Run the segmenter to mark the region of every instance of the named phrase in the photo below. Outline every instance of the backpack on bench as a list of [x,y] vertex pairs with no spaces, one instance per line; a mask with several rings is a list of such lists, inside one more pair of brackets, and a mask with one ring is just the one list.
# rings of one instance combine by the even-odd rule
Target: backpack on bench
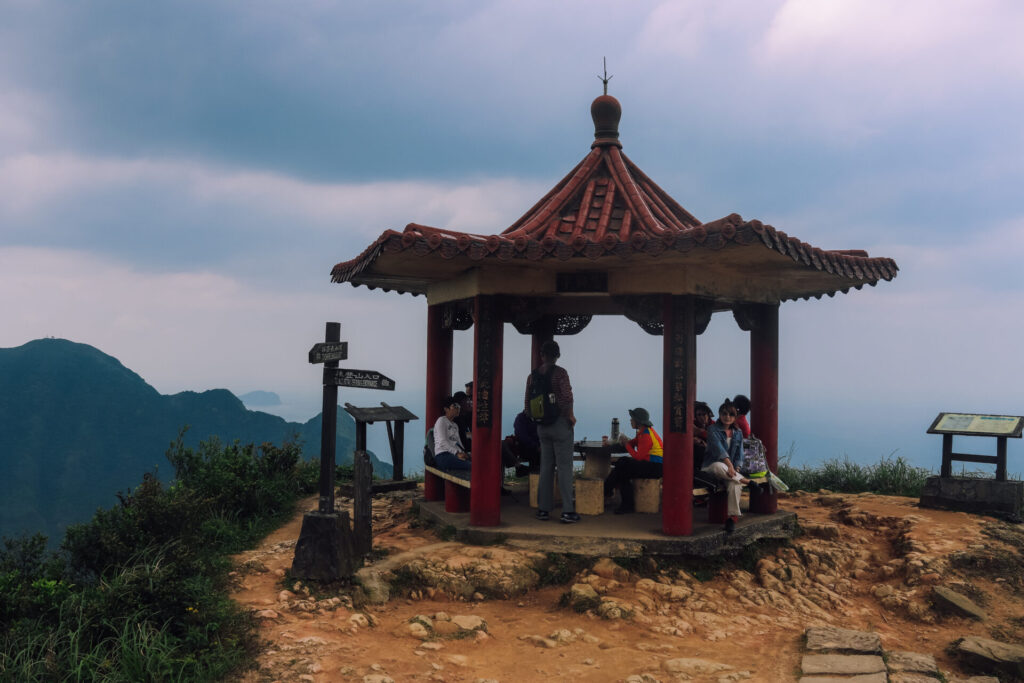
[[424,465],[431,467],[437,467],[435,456],[434,428],[430,428],[426,435],[423,455]]

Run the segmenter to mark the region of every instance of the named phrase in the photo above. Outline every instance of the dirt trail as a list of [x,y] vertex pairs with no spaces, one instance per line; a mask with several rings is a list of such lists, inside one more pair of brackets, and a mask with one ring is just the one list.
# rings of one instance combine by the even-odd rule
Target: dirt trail
[[[730,567],[703,583],[653,562],[642,572],[616,582],[585,571],[576,581],[590,582],[601,594],[636,608],[629,618],[609,619],[559,606],[570,585],[534,589],[508,600],[452,600],[441,591],[419,591],[378,606],[355,606],[345,593],[309,596],[285,580],[301,525],[302,513],[266,538],[259,548],[238,556],[237,590],[232,597],[258,615],[264,645],[256,668],[243,681],[503,681],[621,680],[676,681],[664,661],[694,657],[722,665],[721,671],[690,672],[688,681],[797,681],[805,628],[824,624],[880,633],[884,649],[932,654],[946,674],[963,675],[960,664],[945,653],[949,643],[971,634],[1017,643],[1024,642],[1024,594],[1021,583],[1024,532],[987,517],[918,508],[914,499],[869,495],[798,494],[780,501],[780,508],[796,511],[805,535],[764,557],[750,572]],[[375,548],[389,556],[439,541],[435,533],[410,519],[408,500],[377,499],[374,506]],[[932,585],[945,585],[968,595],[988,611],[983,622],[938,613],[928,602]],[[450,629],[449,636],[414,637],[409,622],[417,615],[481,618],[487,631]],[[1007,561],[1017,561],[1016,576],[983,575],[971,566],[1005,566]],[[313,498],[299,509],[315,506]]]

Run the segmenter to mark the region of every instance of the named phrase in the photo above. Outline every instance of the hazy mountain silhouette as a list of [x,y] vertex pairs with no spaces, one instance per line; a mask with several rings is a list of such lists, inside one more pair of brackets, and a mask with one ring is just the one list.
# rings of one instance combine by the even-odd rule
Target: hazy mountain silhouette
[[[42,532],[58,542],[66,525],[89,520],[97,507],[108,507],[116,502],[115,492],[129,490],[141,482],[144,473],[156,469],[161,479],[169,480],[174,473],[164,454],[183,426],[190,426],[184,441],[191,446],[216,435],[223,443],[277,443],[298,435],[306,459],[319,458],[322,420],[320,414],[304,424],[288,422],[278,416],[248,410],[236,396],[224,389],[163,395],[114,358],[89,345],[58,339],[38,339],[19,347],[0,349],[0,536]],[[350,416],[339,408],[336,449],[338,464],[351,463],[356,428]],[[376,474],[391,477],[391,465],[371,456]]]
[[280,397],[274,392],[256,390],[237,396],[247,407],[269,407],[281,405]]

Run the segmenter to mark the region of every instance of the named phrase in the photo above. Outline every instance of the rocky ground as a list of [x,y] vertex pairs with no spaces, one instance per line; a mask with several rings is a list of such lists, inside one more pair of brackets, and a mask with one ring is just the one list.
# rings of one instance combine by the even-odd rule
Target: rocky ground
[[[804,535],[726,563],[683,564],[663,559],[562,558],[503,546],[470,546],[444,540],[411,515],[415,492],[380,495],[373,502],[374,560],[362,571],[359,584],[315,588],[287,578],[303,513],[267,538],[260,547],[237,557],[235,599],[254,612],[265,644],[254,667],[242,681],[504,681],[801,681],[958,681],[985,674],[1006,682],[1024,678],[1024,528],[991,518],[917,507],[915,499],[872,495],[796,494],[780,500],[780,508],[797,512]],[[880,646],[871,652],[842,647],[810,648],[816,634],[837,627],[877,637]],[[888,672],[828,672],[818,658],[831,653],[874,658],[889,666]],[[911,654],[933,664],[920,670],[892,669]],[[840,669],[854,661],[839,658]]]

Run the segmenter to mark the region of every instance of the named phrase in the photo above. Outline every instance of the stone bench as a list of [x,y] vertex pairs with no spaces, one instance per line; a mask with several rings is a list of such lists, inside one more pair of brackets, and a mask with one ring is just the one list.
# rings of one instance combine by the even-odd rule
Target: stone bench
[[471,478],[470,470],[444,470],[430,466],[424,466],[424,500],[429,501],[445,500],[445,512],[468,512],[470,508],[470,500]]

